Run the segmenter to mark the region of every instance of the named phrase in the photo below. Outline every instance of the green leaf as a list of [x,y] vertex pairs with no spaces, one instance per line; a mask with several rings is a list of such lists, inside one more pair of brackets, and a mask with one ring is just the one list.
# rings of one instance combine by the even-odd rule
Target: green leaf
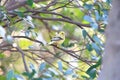
[[92,45],[92,47],[96,52],[97,53],[100,55],[101,55],[101,51],[102,51],[100,47],[95,43],[90,44]]
[[83,29],[82,32],[82,36],[83,34],[84,40],[86,38],[87,34],[86,30]]
[[25,76],[26,76],[30,79],[32,79],[36,72],[35,70],[31,70],[33,71],[31,73],[27,72],[25,72],[21,73]]
[[89,50],[87,51],[92,51],[93,50],[92,45],[88,43],[86,46],[86,48]]
[[14,13],[20,17],[24,17],[24,13],[19,11],[14,11]]
[[33,0],[27,0],[27,4],[32,7],[33,5]]
[[29,77],[30,75],[31,74],[27,72],[23,72],[22,75]]
[[91,79],[94,79],[95,78],[97,73],[96,68],[89,68],[86,73],[90,76]]
[[104,46],[101,40],[100,41],[100,37],[99,39],[97,35],[93,35],[93,40],[100,46]]
[[89,68],[86,72],[90,77],[90,78],[94,79],[96,76],[96,72],[97,74],[96,68],[100,66],[102,61],[102,59],[100,58],[97,63]]
[[6,74],[7,80],[12,80],[14,77],[14,72],[15,71],[12,70],[8,71],[7,76]]
[[32,79],[36,72],[37,71],[33,70],[32,71],[30,74],[29,79]]
[[41,78],[33,78],[33,80],[44,80]]
[[102,62],[102,58],[100,58],[96,64],[94,66],[96,67],[100,66]]

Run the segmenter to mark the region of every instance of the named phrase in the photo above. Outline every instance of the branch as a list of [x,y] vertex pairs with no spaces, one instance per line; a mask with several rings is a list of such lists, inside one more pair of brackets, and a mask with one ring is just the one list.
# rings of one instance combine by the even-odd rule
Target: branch
[[[81,69],[76,67],[73,66],[75,65],[71,65],[70,62],[67,61],[61,58],[62,57],[55,56],[55,54],[48,50],[39,50],[40,51],[48,52],[50,54],[54,56],[62,61],[68,65],[74,67],[74,68],[83,72],[86,72]],[[50,64],[53,64],[51,63],[41,56],[37,54],[34,54],[44,60]],[[28,49],[28,51],[29,51],[29,50]],[[37,50],[37,51],[38,51],[38,50]]]
[[42,20],[55,21],[67,22],[72,24],[79,25],[80,28],[83,29],[82,26],[86,27],[90,27],[91,26],[86,24],[82,24],[79,22],[75,22],[75,21],[62,18],[48,18],[37,16],[31,15],[31,17]]
[[76,54],[72,52],[72,53],[68,51],[70,50],[66,50],[62,48],[58,47],[54,45],[51,46],[53,46],[60,50],[64,51],[64,52],[73,57],[86,63],[90,66],[89,62],[92,62],[87,60],[86,60]]
[[70,0],[70,1],[62,6],[55,8],[49,11],[52,11],[65,7],[74,1],[75,0]]
[[18,47],[15,48],[21,53],[24,66],[24,67],[27,73],[28,72],[29,72],[26,62],[24,52]]
[[[13,1],[9,1],[6,6],[6,9],[9,11],[16,9],[25,5],[26,5],[27,0],[26,2],[26,0],[19,1],[11,0]],[[34,0],[34,2],[39,2],[46,1],[48,0]],[[14,2],[14,6],[13,4]]]
[[[32,41],[39,43],[43,45],[44,45],[41,41],[34,39],[31,38],[26,36],[11,36],[14,38],[25,38]],[[3,38],[1,37],[0,37],[1,40]]]
[[[65,18],[69,20],[73,20],[72,19],[68,17],[58,13],[48,11],[44,11],[34,10],[27,10],[26,12],[25,10],[25,14],[27,12],[32,12],[33,13],[34,12],[47,14],[55,15],[62,16],[60,17]],[[10,13],[12,12],[7,12]]]
[[5,6],[8,1],[9,0],[5,0],[5,1],[2,6]]

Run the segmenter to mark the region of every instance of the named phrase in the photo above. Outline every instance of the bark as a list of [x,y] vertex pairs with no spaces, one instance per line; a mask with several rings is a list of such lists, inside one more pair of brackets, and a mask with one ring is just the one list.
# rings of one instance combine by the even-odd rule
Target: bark
[[112,7],[110,12],[109,17],[108,25],[106,29],[106,42],[105,49],[103,57],[103,67],[99,77],[98,80],[120,80],[120,35],[119,37],[120,33],[120,8],[119,10],[120,6],[120,0],[113,0]]

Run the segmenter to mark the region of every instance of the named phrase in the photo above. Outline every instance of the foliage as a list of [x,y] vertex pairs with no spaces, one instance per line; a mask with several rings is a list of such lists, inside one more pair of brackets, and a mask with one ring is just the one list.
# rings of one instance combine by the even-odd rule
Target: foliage
[[[29,0],[13,1],[3,0],[1,1],[0,10],[0,63],[1,61],[0,70],[0,80],[96,80],[100,69],[101,63],[101,59],[102,53],[104,49],[104,44],[105,40],[104,35],[104,31],[106,27],[108,20],[108,13],[111,6],[111,0],[55,0],[37,0]],[[49,43],[51,39],[55,34],[57,32],[61,32],[59,31],[64,31],[66,34],[66,38],[64,42],[61,46],[51,45],[46,44]],[[12,6],[9,5],[12,4]]]

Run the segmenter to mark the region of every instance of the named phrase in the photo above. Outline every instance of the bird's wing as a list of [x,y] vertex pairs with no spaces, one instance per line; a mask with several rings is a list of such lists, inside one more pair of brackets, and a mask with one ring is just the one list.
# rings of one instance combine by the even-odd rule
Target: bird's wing
[[61,37],[54,37],[50,40],[52,41],[56,41],[63,40]]

